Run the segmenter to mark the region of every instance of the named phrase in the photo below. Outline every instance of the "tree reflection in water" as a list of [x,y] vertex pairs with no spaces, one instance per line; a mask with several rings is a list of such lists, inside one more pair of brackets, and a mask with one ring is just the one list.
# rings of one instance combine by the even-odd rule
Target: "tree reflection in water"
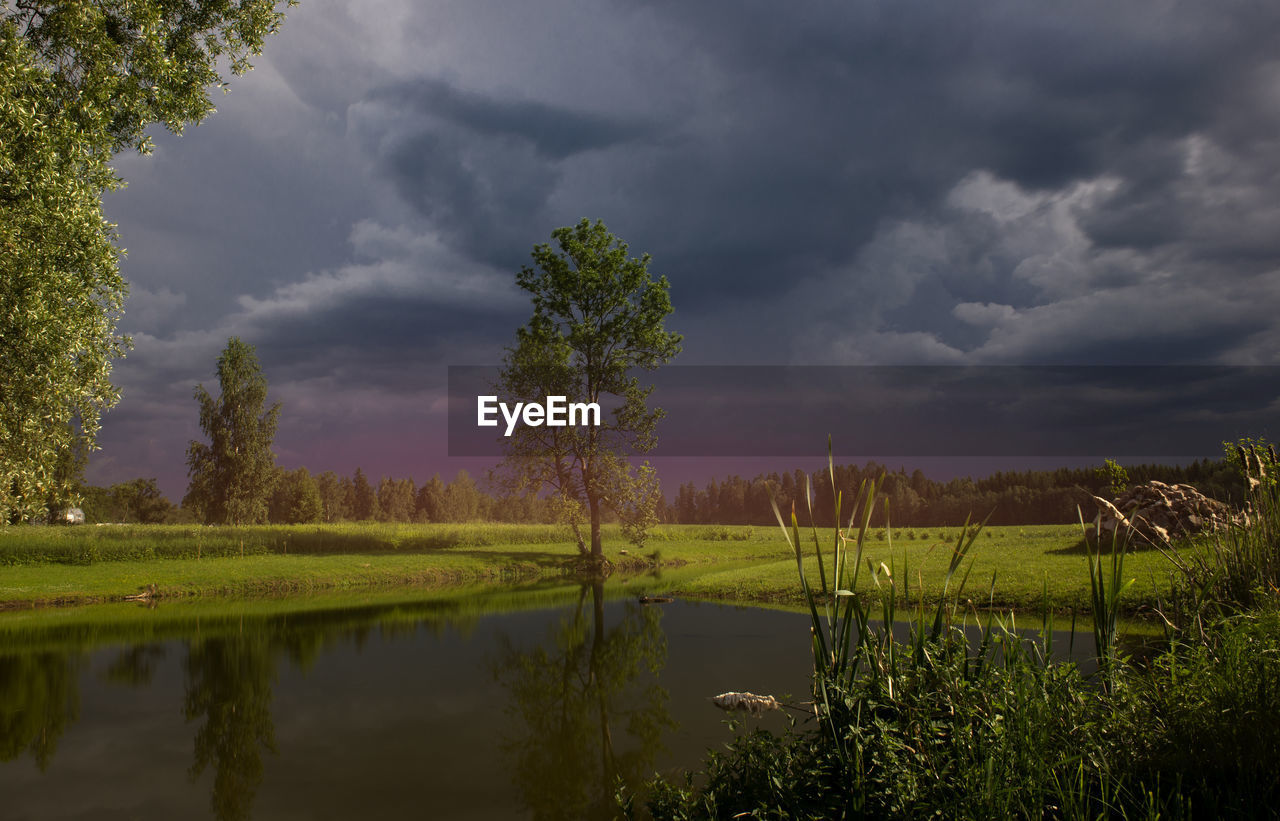
[[270,640],[265,633],[252,632],[191,642],[185,666],[186,680],[184,711],[188,721],[204,718],[195,736],[193,764],[188,773],[194,781],[211,763],[214,767],[211,805],[219,821],[236,821],[249,817],[256,792],[263,779],[262,749],[274,752],[274,726],[271,714],[272,686],[275,677]]
[[[189,780],[210,783],[208,801],[216,818],[227,821],[250,818],[264,787],[276,733],[272,712],[278,665],[291,665],[304,674],[333,645],[346,642],[359,649],[369,637],[414,639],[424,627],[435,635],[468,633],[482,613],[508,606],[509,600],[461,599],[473,609],[459,610],[457,601],[427,602],[417,610],[401,605],[250,618],[173,619],[160,636],[152,623],[142,622],[133,641],[130,622],[103,638],[104,625],[94,623],[57,633],[36,631],[18,636],[0,657],[0,762],[30,754],[41,770],[50,770],[60,742],[79,717],[81,696],[101,690],[83,679],[92,662],[97,683],[169,691],[172,672],[182,672],[182,715],[194,734]],[[502,688],[489,716],[480,717],[481,749],[502,743],[519,800],[535,818],[611,817],[618,783],[638,784],[650,776],[666,732],[675,726],[667,709],[667,693],[656,680],[668,657],[661,610],[629,603],[605,618],[604,586],[599,583],[562,591],[572,604],[547,631],[540,648],[499,640],[497,662],[488,666]],[[163,770],[160,751],[149,748],[121,750]],[[121,727],[98,719],[89,732],[119,732]],[[119,645],[96,665],[92,657],[111,640]],[[424,739],[424,744],[448,744],[445,739]],[[449,656],[473,661],[476,655]],[[543,613],[529,616],[540,624]]]
[[158,665],[166,656],[166,651],[163,645],[155,643],[128,646],[120,651],[115,659],[101,676],[108,681],[134,687],[148,686],[153,679]]
[[78,684],[80,656],[54,652],[0,656],[0,761],[10,761],[28,750],[43,773],[49,766],[61,735],[78,716],[80,699]]
[[[628,602],[621,623],[606,631],[602,582],[583,585],[576,609],[562,619],[547,643],[525,652],[504,638],[495,676],[511,694],[507,713],[518,720],[502,744],[511,761],[511,776],[523,802],[535,818],[610,818],[617,814],[613,798],[619,781],[635,786],[651,774],[655,756],[662,751],[662,732],[676,726],[667,709],[667,692],[654,677],[666,663],[667,647],[661,624],[661,609]],[[592,619],[584,614],[588,595],[592,603]],[[624,737],[614,737],[620,727]]]

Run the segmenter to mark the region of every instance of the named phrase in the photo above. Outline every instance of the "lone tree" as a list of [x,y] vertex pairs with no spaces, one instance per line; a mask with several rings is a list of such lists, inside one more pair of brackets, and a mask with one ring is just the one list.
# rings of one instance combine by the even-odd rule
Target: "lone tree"
[[[602,508],[613,510],[625,523],[648,522],[657,479],[646,464],[634,479],[626,457],[647,452],[655,444],[654,428],[665,412],[646,406],[652,386],[642,386],[636,370],[653,371],[680,352],[681,335],[664,330],[664,319],[672,312],[667,278],[653,279],[647,270],[651,257],[629,258],[627,245],[610,234],[602,222],[583,220],[577,225],[552,231],[558,250],[544,243],[533,248],[534,267],[523,267],[516,282],[531,295],[534,312],[528,324],[518,330],[515,346],[509,347],[497,388],[507,397],[542,403],[548,395],[564,395],[571,402],[594,402],[611,409],[598,426],[520,426],[506,439],[508,478],[521,490],[551,489],[556,495],[564,518],[572,525],[580,552],[598,566],[604,563],[600,532]],[[578,526],[585,515],[590,527],[590,550]]]
[[206,523],[227,524],[251,524],[265,522],[276,474],[271,444],[276,431],[280,405],[276,404],[264,412],[267,384],[252,346],[233,336],[216,364],[221,395],[215,400],[200,384],[194,392],[200,407],[200,424],[211,443],[191,441],[188,450],[190,485],[182,504],[199,509]]
[[109,163],[119,150],[150,151],[149,126],[161,123],[176,134],[214,111],[209,88],[223,85],[222,70],[241,75],[284,18],[275,0],[21,0],[0,2],[0,523],[42,516],[48,497],[68,498],[70,490],[58,475],[59,459],[70,450],[93,448],[102,412],[116,404],[120,396],[109,380],[113,360],[123,355],[129,343],[116,329],[128,287],[119,272],[116,228],[103,217],[101,196],[123,184]]

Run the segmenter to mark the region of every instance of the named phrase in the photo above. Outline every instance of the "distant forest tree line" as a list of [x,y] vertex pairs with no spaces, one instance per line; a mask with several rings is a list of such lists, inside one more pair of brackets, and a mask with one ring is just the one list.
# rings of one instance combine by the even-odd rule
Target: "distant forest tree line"
[[[437,474],[420,486],[411,478],[384,477],[374,482],[359,468],[349,478],[330,471],[314,474],[304,467],[278,471],[268,506],[269,522],[287,524],[373,521],[392,522],[472,522],[550,523],[556,521],[557,512],[547,497],[496,495],[463,470],[447,483]],[[863,480],[884,474],[883,497],[889,501],[892,525],[906,527],[959,525],[968,515],[980,521],[990,513],[992,525],[1066,524],[1077,521],[1077,506],[1090,515],[1089,494],[1105,495],[1110,478],[1097,468],[1063,468],[1045,471],[999,472],[983,479],[957,478],[943,483],[926,477],[920,469],[910,473],[870,462],[862,466],[836,465],[836,486],[850,500]],[[770,498],[786,513],[794,502],[802,522],[808,519],[804,497],[806,472],[797,471],[763,474],[747,479],[734,475],[698,487],[691,481],[680,486],[672,499],[660,498],[658,518],[663,523],[775,525]],[[82,487],[83,505],[88,521],[157,523],[202,521],[190,507],[176,507],[161,495],[155,479],[139,479],[105,488]],[[1204,460],[1181,466],[1144,465],[1126,466],[1130,486],[1151,480],[1190,484],[1213,498],[1238,504],[1244,482],[1237,467],[1224,460]],[[826,470],[811,473],[817,521],[830,521],[830,493],[818,492],[830,485]]]
[[[871,461],[862,466],[836,465],[835,484],[846,500],[854,499],[862,481],[885,475],[879,499],[888,499],[892,526],[959,526],[968,516],[979,522],[990,514],[990,525],[1068,524],[1078,521],[1077,507],[1089,518],[1095,509],[1090,495],[1104,496],[1111,477],[1099,468],[1063,468],[1042,471],[998,472],[984,479],[958,478],[943,482],[930,479],[921,471],[892,470]],[[662,521],[681,523],[775,525],[770,497],[788,517],[793,501],[801,523],[808,523],[808,509],[804,499],[807,475],[801,469],[790,473],[771,473],[748,479],[733,475],[720,481],[712,480],[700,489],[690,482],[680,486]],[[1130,486],[1153,480],[1189,484],[1211,497],[1238,504],[1242,496],[1243,480],[1238,468],[1225,461],[1203,460],[1182,466],[1154,465],[1126,466]],[[825,468],[810,475],[816,521],[832,521],[830,478]]]
[[[302,467],[292,470],[277,469],[267,508],[267,522],[277,524],[295,524],[349,522],[461,522],[484,521],[523,523],[554,522],[555,514],[546,500],[530,497],[496,496],[486,491],[463,469],[448,483],[437,474],[420,486],[411,478],[383,477],[375,483],[358,467],[352,476],[339,476],[332,471],[313,474]],[[202,522],[204,518],[195,499],[187,498],[180,507],[162,496],[155,479],[139,479],[106,487],[81,486],[81,504],[88,522],[155,523],[179,523]]]

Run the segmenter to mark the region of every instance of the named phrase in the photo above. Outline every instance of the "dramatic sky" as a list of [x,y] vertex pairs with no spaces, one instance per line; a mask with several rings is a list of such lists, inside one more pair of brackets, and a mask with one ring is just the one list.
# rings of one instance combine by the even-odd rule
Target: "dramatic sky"
[[180,138],[158,132],[154,156],[117,158],[128,188],[106,202],[129,254],[121,266],[133,289],[122,324],[135,349],[114,371],[124,399],[108,416],[88,478],[99,483],[156,475],[171,498],[185,491],[185,443],[199,435],[193,385],[216,387],[214,360],[233,334],[255,345],[282,414],[276,449],[281,466],[424,478],[465,464],[445,459],[444,367],[495,363],[531,310],[513,275],[555,227],[598,218],[670,280],[675,311],[667,325],[686,337],[680,364],[1049,364],[1280,365],[1280,5],[1248,2],[845,2],[790,4],[743,2],[454,2],[302,0],[248,75],[234,79],[216,114]]

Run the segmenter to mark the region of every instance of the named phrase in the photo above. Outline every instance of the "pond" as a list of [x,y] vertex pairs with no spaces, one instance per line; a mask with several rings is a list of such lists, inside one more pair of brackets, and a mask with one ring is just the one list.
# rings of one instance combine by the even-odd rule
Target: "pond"
[[[772,694],[798,704],[807,700],[811,663],[805,614],[681,601],[642,605],[632,589],[596,584],[416,599],[312,603],[304,608],[259,602],[138,607],[104,606],[35,617],[0,613],[0,787],[6,819],[96,818],[345,819],[356,817],[541,818],[611,817],[616,782],[639,783],[657,773],[698,766],[707,750],[731,741],[734,731],[708,699],[730,689]],[[785,713],[742,720],[743,728],[786,729]]]

